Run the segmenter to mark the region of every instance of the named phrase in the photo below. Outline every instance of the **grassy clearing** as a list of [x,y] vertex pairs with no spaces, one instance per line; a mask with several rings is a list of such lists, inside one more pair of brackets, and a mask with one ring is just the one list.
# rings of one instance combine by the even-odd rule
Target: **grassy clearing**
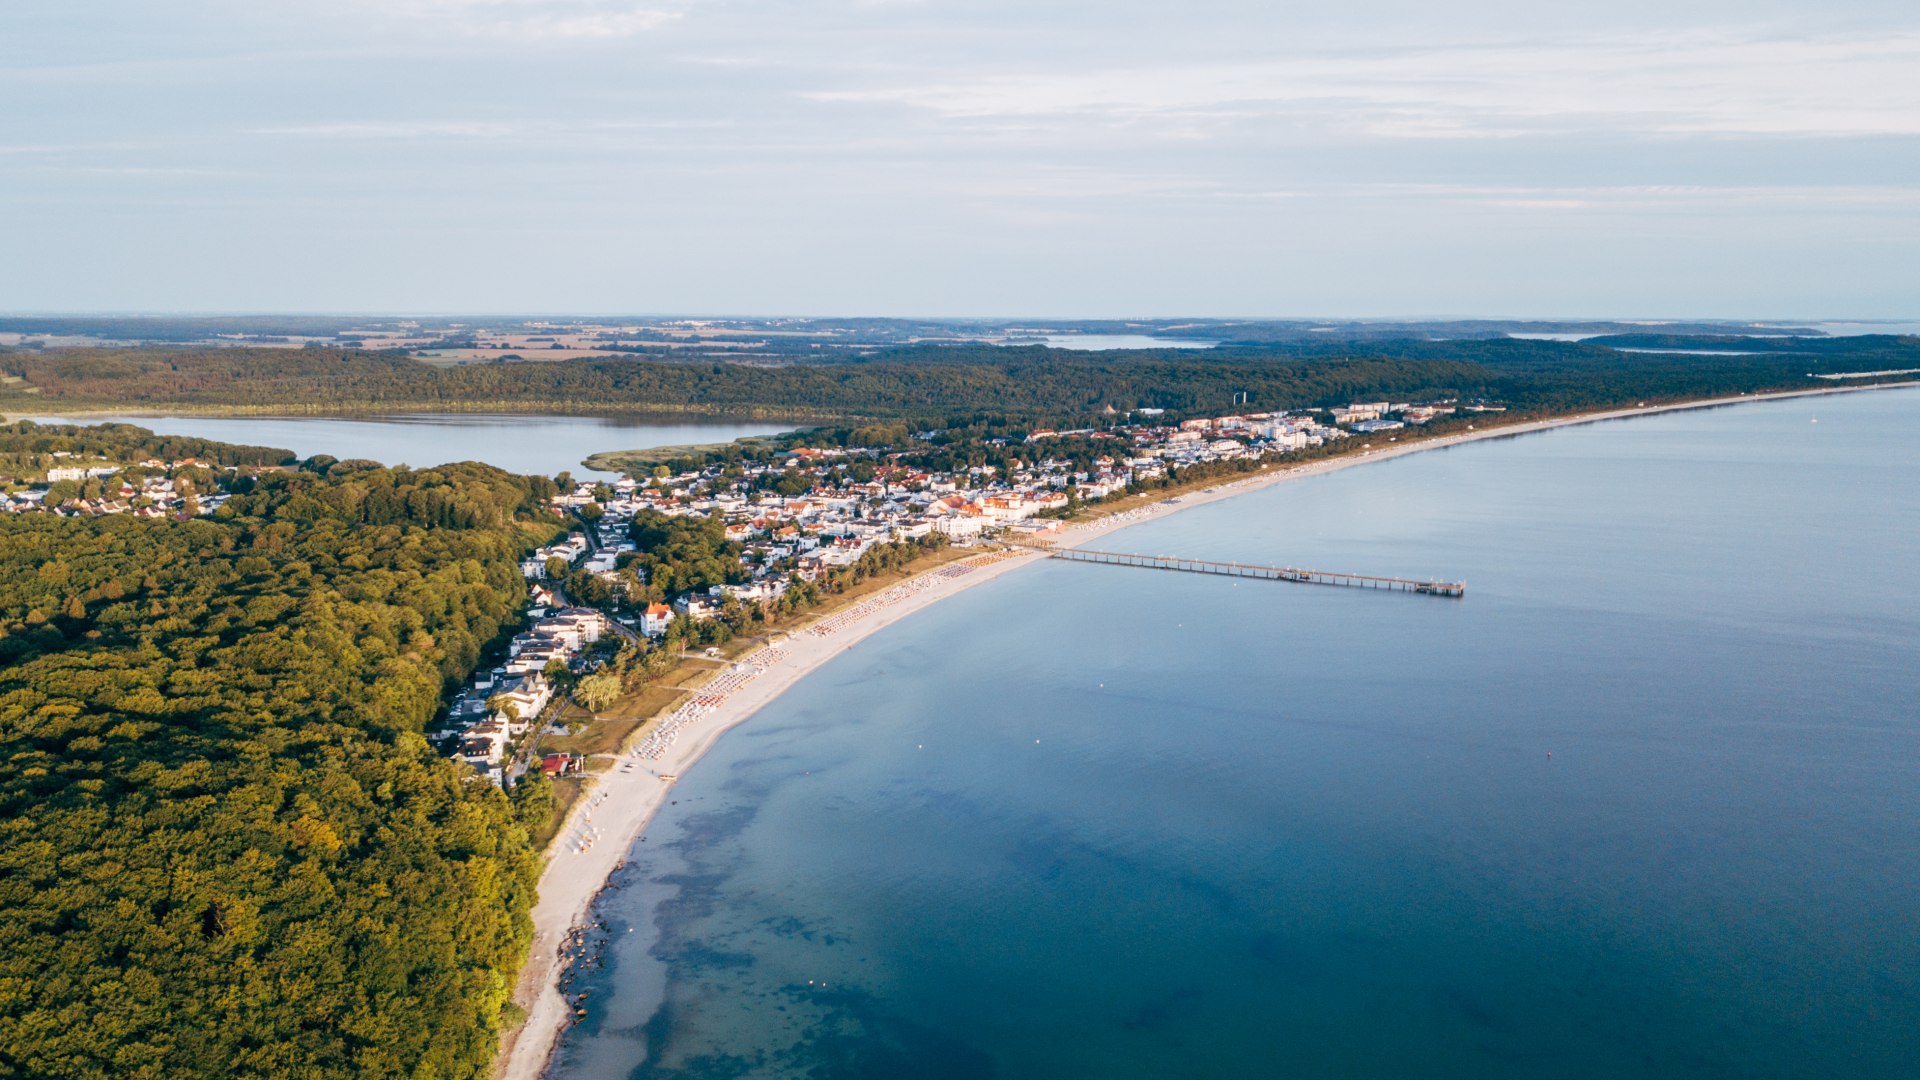
[[554,782],[554,807],[545,826],[536,832],[532,839],[535,847],[543,851],[549,848],[572,806],[584,796],[587,785],[585,777],[577,776],[557,777]]
[[631,473],[644,470],[656,465],[687,458],[701,458],[735,445],[759,449],[774,446],[774,441],[763,437],[748,436],[730,443],[696,444],[665,446],[638,450],[608,451],[592,454],[585,462],[587,467],[602,471]]
[[667,679],[622,696],[595,718],[570,700],[559,715],[559,722],[584,722],[578,733],[563,736],[549,735],[542,740],[542,752],[565,752],[584,756],[616,754],[652,718],[671,710],[686,694],[687,688],[674,677],[684,673],[677,668]]

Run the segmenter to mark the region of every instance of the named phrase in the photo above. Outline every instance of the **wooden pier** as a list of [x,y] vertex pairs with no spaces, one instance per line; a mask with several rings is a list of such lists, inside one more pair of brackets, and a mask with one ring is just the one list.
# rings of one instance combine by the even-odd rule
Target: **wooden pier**
[[1047,545],[1016,542],[1016,546],[1026,547],[1058,559],[1103,564],[1267,580],[1380,589],[1454,598],[1464,597],[1465,582],[1411,579],[1193,559],[1111,552],[1082,548],[1057,548]]

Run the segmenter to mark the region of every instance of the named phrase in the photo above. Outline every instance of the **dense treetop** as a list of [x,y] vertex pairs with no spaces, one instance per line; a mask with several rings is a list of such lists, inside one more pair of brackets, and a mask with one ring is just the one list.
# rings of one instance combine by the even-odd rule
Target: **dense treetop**
[[421,734],[446,689],[519,614],[524,588],[515,561],[555,530],[537,514],[552,485],[472,464],[422,471],[321,463],[297,473],[268,475],[213,516],[182,522],[20,515],[0,519],[0,850],[0,1075],[64,1077],[462,1077],[484,1072],[527,938],[536,857],[501,793],[432,753]]

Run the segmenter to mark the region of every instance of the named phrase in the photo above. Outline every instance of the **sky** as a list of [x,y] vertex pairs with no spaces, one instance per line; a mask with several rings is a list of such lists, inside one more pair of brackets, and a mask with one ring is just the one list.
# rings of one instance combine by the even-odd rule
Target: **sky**
[[1478,0],[1184,0],[6,0],[0,13],[0,311],[559,313],[1133,317],[1161,316],[1920,317],[1920,5],[1910,0]]

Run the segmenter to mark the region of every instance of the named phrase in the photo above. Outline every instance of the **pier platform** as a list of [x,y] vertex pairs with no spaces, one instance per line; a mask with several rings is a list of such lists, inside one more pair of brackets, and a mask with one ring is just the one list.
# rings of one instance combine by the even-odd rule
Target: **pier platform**
[[1184,558],[1172,556],[1123,553],[1081,548],[1059,548],[1040,543],[1010,542],[1056,559],[1110,565],[1256,579],[1398,591],[1452,598],[1464,597],[1465,582],[1403,578]]

